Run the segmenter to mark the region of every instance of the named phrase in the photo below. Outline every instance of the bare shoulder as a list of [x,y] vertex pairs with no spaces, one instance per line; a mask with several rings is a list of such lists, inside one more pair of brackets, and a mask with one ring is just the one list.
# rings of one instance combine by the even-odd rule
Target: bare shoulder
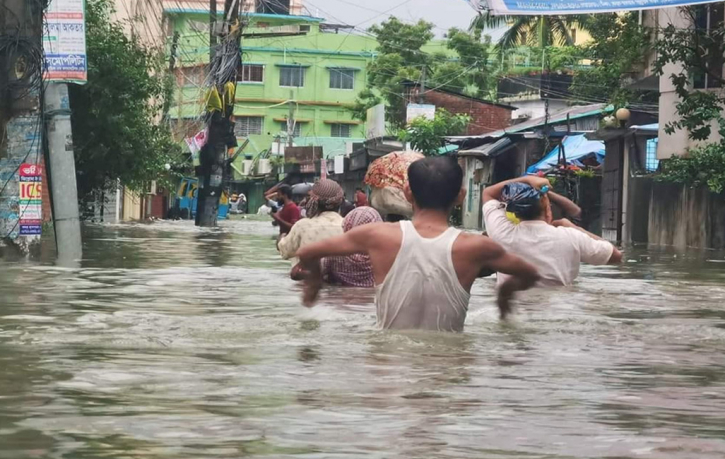
[[396,230],[399,235],[401,232],[398,224],[386,223],[381,222],[379,223],[372,223],[359,226],[351,230],[347,233],[350,237],[361,240],[367,244],[379,240],[383,240],[391,238],[395,238]]
[[497,243],[487,236],[479,234],[466,233],[462,233],[456,243],[456,248],[479,259],[492,259],[497,258],[504,254],[504,249]]

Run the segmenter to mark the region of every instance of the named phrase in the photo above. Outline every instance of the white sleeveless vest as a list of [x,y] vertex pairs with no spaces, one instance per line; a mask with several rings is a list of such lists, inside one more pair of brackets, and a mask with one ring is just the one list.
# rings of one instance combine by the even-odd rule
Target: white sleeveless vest
[[386,329],[419,329],[445,331],[463,331],[470,295],[461,285],[452,262],[452,246],[461,232],[451,227],[437,237],[429,239],[420,236],[411,221],[401,221],[402,243],[399,253],[383,283],[376,287],[376,301],[378,325]]

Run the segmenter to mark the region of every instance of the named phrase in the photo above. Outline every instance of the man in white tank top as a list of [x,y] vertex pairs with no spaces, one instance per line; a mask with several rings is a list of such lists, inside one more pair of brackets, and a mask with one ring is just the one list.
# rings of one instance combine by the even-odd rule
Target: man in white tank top
[[420,329],[446,331],[462,331],[467,313],[471,287],[481,270],[485,268],[509,274],[508,280],[499,286],[498,304],[503,318],[508,313],[514,292],[531,288],[539,278],[536,268],[521,259],[508,253],[486,236],[463,233],[449,226],[449,215],[454,206],[461,203],[466,195],[462,186],[463,172],[455,159],[448,157],[430,157],[414,162],[408,170],[409,186],[404,192],[414,209],[413,220],[396,223],[380,223],[365,225],[354,229],[341,236],[304,247],[297,254],[310,274],[305,283],[304,304],[312,307],[322,285],[319,262],[322,257],[351,255],[357,253],[367,254],[370,258],[376,285],[376,307],[379,327],[390,329]]

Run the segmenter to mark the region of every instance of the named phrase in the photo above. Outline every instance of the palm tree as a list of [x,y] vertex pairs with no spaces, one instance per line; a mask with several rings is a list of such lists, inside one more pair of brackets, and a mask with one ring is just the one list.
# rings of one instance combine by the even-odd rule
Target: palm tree
[[544,48],[548,46],[574,45],[570,31],[572,27],[577,26],[581,29],[586,17],[578,16],[561,16],[557,15],[547,16],[493,16],[487,11],[478,14],[472,21],[469,29],[473,31],[488,28],[495,28],[505,24],[511,24],[510,28],[506,31],[495,47],[505,49],[517,46],[532,46]]

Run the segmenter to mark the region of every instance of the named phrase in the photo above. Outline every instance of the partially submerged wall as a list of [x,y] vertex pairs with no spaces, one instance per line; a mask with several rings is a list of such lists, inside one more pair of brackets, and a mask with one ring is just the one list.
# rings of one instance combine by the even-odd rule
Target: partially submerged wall
[[682,185],[653,182],[652,187],[648,226],[648,243],[656,245],[666,245],[681,248],[691,247],[719,249],[725,248],[725,195],[713,193],[704,188],[693,189]]

